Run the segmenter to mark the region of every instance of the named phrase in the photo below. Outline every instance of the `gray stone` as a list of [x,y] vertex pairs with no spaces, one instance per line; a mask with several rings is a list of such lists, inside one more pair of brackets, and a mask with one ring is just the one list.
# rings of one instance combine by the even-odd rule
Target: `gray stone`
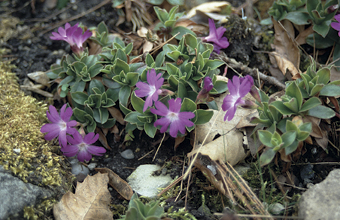
[[25,183],[18,178],[11,175],[8,171],[4,169],[0,165],[0,219],[6,219],[12,215],[16,215],[23,210],[24,206],[31,206],[36,204],[42,200],[50,197],[54,194],[52,191],[29,183]]
[[134,159],[135,156],[134,155],[133,151],[130,149],[128,149],[120,153],[123,158],[126,159]]
[[340,183],[340,169],[338,169],[330,172],[326,179],[320,183],[307,190],[301,197],[299,204],[299,216],[307,220],[339,220],[340,218]]
[[156,171],[160,169],[161,168],[157,165],[153,165],[147,164],[149,165],[142,165],[138,167],[137,168],[127,179],[128,182],[132,189],[139,194],[150,198],[154,198],[157,196],[159,187],[160,188],[164,188],[170,184],[173,179],[168,175],[153,176],[154,171]]

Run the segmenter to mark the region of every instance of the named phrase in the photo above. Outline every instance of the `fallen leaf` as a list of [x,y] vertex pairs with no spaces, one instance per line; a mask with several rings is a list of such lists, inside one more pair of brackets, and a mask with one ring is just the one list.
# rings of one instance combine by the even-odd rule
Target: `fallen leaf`
[[105,220],[114,219],[109,207],[111,197],[107,187],[109,180],[108,175],[99,173],[93,176],[87,176],[83,183],[77,183],[76,191],[74,195],[72,192],[67,192],[62,198],[59,203],[55,204],[53,208],[53,212],[55,220],[79,220],[88,219]]
[[111,170],[107,168],[95,168],[96,171],[102,173],[102,174],[106,174],[107,172],[109,179],[109,184],[123,197],[127,200],[130,200],[133,194],[133,191],[129,184],[118,176],[118,175]]
[[125,125],[125,123],[126,123],[122,114],[121,111],[114,107],[110,107],[109,109],[108,107],[108,110],[113,118],[115,118],[121,125]]
[[312,124],[312,130],[310,134],[312,136],[316,138],[322,138],[323,136],[322,131],[319,126],[321,120],[322,119],[318,118],[311,116],[310,116],[307,115],[302,118],[304,123],[309,122]]
[[276,21],[272,18],[273,23],[275,31],[275,38],[272,47],[276,51],[270,54],[274,56],[278,66],[284,75],[285,73],[286,75],[287,69],[291,72],[293,78],[299,78],[300,51],[297,45],[294,41],[295,35],[291,32],[294,32],[292,25],[287,22],[284,23],[287,29],[280,23]]
[[192,156],[198,152],[204,155],[210,156],[211,160],[216,161],[229,162],[233,166],[246,157],[245,151],[243,147],[243,133],[235,130],[232,130],[226,134],[221,136],[214,140],[200,147],[195,149],[189,153],[188,152],[188,157]]
[[313,26],[310,26],[310,27],[306,29],[299,33],[299,34],[295,39],[296,43],[299,45],[306,44],[306,40],[307,36],[308,36],[313,33],[314,33]]
[[107,149],[111,149],[111,148],[108,144],[106,137],[102,131],[98,126],[96,129],[96,133],[100,134],[99,135],[99,140],[103,146]]
[[32,80],[36,82],[45,86],[49,87],[50,85],[49,81],[50,81],[49,77],[46,74],[46,72],[40,71],[35,71],[37,72],[29,73],[26,75]]
[[210,1],[212,2],[208,2],[198,5],[198,6],[193,8],[188,12],[186,17],[189,18],[190,18],[196,15],[196,10],[198,10],[202,12],[220,12],[226,8],[226,7],[230,7],[230,3],[225,1],[220,2],[218,1]]

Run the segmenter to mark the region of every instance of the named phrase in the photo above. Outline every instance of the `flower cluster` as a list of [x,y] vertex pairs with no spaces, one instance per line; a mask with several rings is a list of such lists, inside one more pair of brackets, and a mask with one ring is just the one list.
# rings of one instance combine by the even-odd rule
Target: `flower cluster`
[[225,115],[224,120],[228,120],[228,121],[232,120],[235,114],[238,105],[244,105],[246,104],[245,100],[241,99],[248,93],[249,93],[253,85],[254,84],[253,79],[251,76],[247,75],[246,77],[240,78],[236,76],[234,76],[232,82],[230,79],[227,84],[230,95],[229,93],[223,100],[222,109],[223,111],[227,111]]
[[217,53],[219,53],[221,49],[224,49],[228,47],[229,46],[229,42],[227,38],[225,37],[223,37],[223,35],[226,30],[224,27],[220,27],[216,29],[216,27],[213,19],[209,19],[209,34],[207,37],[203,37],[202,40],[207,42],[211,42],[212,43],[214,47],[214,51]]
[[69,43],[73,52],[77,54],[81,54],[84,51],[83,44],[88,38],[92,36],[92,33],[88,30],[83,33],[83,32],[82,28],[78,27],[78,23],[71,27],[72,26],[68,23],[65,24],[65,29],[61,27],[58,28],[58,33],[54,32],[52,32],[52,36],[50,36],[50,39],[55,40],[61,40],[65,41]]
[[[94,143],[98,140],[99,136],[98,134],[94,136],[93,132],[88,134],[84,137],[72,126],[76,126],[77,122],[75,120],[69,121],[73,113],[71,106],[67,108],[65,103],[60,110],[60,115],[54,106],[50,105],[48,110],[51,112],[46,112],[47,116],[51,123],[43,125],[41,129],[41,133],[47,133],[44,138],[47,140],[51,140],[58,137],[61,150],[65,156],[71,157],[77,155],[78,160],[82,162],[86,160],[87,162],[92,158],[91,154],[100,156],[106,152],[105,148],[92,145]],[[71,145],[67,145],[68,141]],[[72,135],[73,137],[69,136]]]

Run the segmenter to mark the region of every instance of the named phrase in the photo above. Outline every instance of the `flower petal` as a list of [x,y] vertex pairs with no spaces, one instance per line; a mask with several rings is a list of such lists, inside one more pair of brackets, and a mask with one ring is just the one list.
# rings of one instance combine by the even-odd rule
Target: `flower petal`
[[98,140],[99,136],[99,134],[96,134],[96,136],[94,132],[91,132],[87,134],[84,138],[84,143],[88,144],[89,145],[94,143]]
[[175,99],[171,99],[168,101],[169,105],[169,111],[177,113],[180,111],[181,107],[181,98],[177,98]]
[[78,154],[78,155],[77,157],[80,162],[84,162],[86,159],[86,161],[90,161],[92,157],[92,155],[88,152],[85,150],[81,150]]
[[331,25],[332,28],[338,31],[340,31],[340,23],[336,22],[332,22]]
[[90,153],[94,155],[101,156],[106,152],[106,149],[105,148],[92,145],[90,145],[89,147],[88,145],[87,151]]
[[162,126],[160,130],[161,133],[165,133],[163,132],[167,131],[168,128],[171,122],[168,118],[164,117],[159,119],[154,123],[154,125],[155,127],[160,126]]
[[167,107],[162,102],[158,101],[155,102],[155,107],[158,109],[151,108],[150,111],[154,114],[160,115],[161,116],[165,116],[167,115],[169,111]]

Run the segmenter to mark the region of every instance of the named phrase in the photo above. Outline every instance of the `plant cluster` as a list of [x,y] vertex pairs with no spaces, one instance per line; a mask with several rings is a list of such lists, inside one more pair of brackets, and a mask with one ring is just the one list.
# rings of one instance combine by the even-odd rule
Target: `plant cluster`
[[[126,45],[119,37],[111,38],[107,27],[102,21],[92,33],[88,31],[83,32],[77,24],[73,26],[67,23],[64,28],[58,28],[59,33],[54,32],[50,39],[67,41],[70,45],[74,55],[65,55],[59,64],[51,65],[51,72],[47,73],[50,78],[59,80],[58,90],[59,96],[68,98],[70,107],[66,109],[67,113],[64,113],[66,106],[65,104],[59,116],[54,106],[50,107],[49,119],[52,123],[44,126],[41,131],[49,133],[44,138],[51,140],[59,136],[60,147],[66,156],[77,155],[81,161],[90,159],[92,154],[99,155],[105,152],[101,149],[95,149],[92,145],[98,138],[94,133],[97,128],[110,128],[114,127],[118,117],[124,116],[125,134],[125,141],[133,140],[134,129],[144,130],[148,136],[154,137],[159,128],[161,133],[168,132],[174,138],[185,135],[194,129],[195,125],[203,124],[209,121],[214,113],[210,109],[217,109],[217,105],[211,96],[227,91],[227,83],[216,78],[223,61],[210,59],[211,53],[229,46],[228,39],[222,36],[225,31],[223,27],[216,29],[214,22],[210,21],[210,34],[205,41],[213,42],[213,45],[204,42],[188,29],[180,26],[175,27],[176,19],[180,16],[177,12],[178,5],[168,12],[155,6],[154,8],[161,24],[158,28],[167,38],[173,36],[179,39],[177,44],[165,44],[159,52],[154,56],[148,53],[143,60],[138,56],[131,55],[133,47],[132,43]],[[100,49],[98,54],[90,54],[88,49],[84,47],[84,43],[90,36]],[[81,136],[75,128],[76,124],[82,131]],[[93,139],[85,137],[85,132],[92,135]],[[81,146],[88,146],[84,151]]]
[[[339,7],[337,0],[327,0],[329,1],[321,0],[279,0],[274,2],[268,13],[276,20],[279,21],[286,19],[293,23],[295,26],[299,26],[312,25],[314,33],[310,34],[306,39],[306,43],[317,49],[323,49],[334,46],[333,60],[335,61],[336,66],[340,66],[340,42],[337,31],[339,31],[340,29],[339,25],[340,17],[336,14]],[[334,17],[338,22],[331,22]],[[264,23],[268,23],[265,20]]]
[[143,202],[138,198],[137,194],[134,194],[131,198],[130,203],[129,201],[128,209],[126,213],[127,214],[120,219],[123,220],[160,220],[164,212],[164,209],[158,205],[160,201],[153,201],[147,204],[143,204]]
[[[327,66],[316,71],[316,66],[314,62],[301,77],[295,81],[287,82],[287,86],[284,95],[280,97],[271,98],[262,91],[259,92],[259,96],[256,103],[258,106],[259,117],[252,120],[253,123],[258,123],[254,131],[258,131],[259,140],[268,148],[260,155],[260,160],[262,165],[268,164],[274,157],[277,152],[281,153],[283,158],[288,156],[297,149],[299,145],[310,136],[312,129],[320,129],[317,125],[313,128],[307,117],[312,117],[320,119],[328,119],[335,116],[335,111],[325,104],[326,98],[331,98],[340,95],[340,81],[329,82],[330,78],[330,70]],[[336,109],[339,109],[338,101],[333,98],[333,104]]]

